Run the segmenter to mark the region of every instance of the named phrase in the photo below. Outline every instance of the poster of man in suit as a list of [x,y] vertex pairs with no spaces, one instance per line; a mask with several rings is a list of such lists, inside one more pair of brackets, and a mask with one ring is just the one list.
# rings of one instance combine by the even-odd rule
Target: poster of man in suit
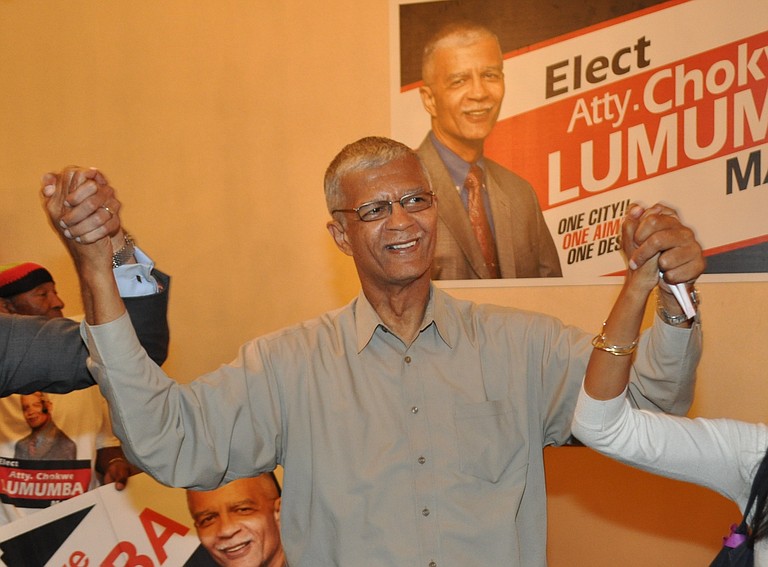
[[[670,204],[695,229],[707,252],[709,281],[764,280],[768,269],[768,233],[759,213],[768,207],[766,152],[768,133],[768,35],[762,22],[768,15],[768,3],[750,0],[736,9],[715,0],[641,0],[622,3],[598,0],[585,3],[483,0],[449,0],[429,2],[392,1],[392,136],[418,149],[429,169],[438,199],[440,222],[433,278],[446,280],[557,278],[562,284],[602,282],[625,269],[618,240],[621,220],[631,202]],[[481,168],[484,229],[476,229],[465,176],[475,163]],[[492,235],[494,247],[485,250],[483,233]]]

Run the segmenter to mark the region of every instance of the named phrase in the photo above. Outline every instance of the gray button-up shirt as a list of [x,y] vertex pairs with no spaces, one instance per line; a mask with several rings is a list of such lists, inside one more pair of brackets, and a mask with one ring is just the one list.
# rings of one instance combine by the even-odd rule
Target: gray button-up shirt
[[[129,457],[163,483],[209,489],[234,478],[258,474],[282,464],[285,470],[281,522],[284,547],[291,567],[339,565],[443,567],[545,565],[546,505],[542,447],[568,441],[572,415],[591,347],[588,334],[545,315],[457,300],[434,287],[419,336],[409,347],[385,328],[363,294],[344,308],[245,344],[235,360],[185,386],[166,377],[141,351],[126,317],[106,325],[84,328],[97,379],[110,403],[115,428]],[[691,400],[694,370],[700,354],[700,333],[657,322],[642,339],[633,373],[632,394],[646,406],[685,412]]]

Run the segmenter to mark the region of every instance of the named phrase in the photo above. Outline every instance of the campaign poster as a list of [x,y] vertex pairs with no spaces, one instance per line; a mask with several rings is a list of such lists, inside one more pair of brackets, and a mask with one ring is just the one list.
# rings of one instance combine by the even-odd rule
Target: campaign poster
[[417,148],[431,127],[420,98],[422,49],[428,38],[445,22],[467,18],[489,27],[499,38],[503,52],[505,94],[497,123],[485,143],[484,156],[523,177],[533,186],[543,215],[556,246],[562,270],[558,285],[610,282],[626,268],[619,245],[620,223],[631,202],[649,205],[660,201],[676,209],[685,223],[694,228],[709,263],[703,281],[765,281],[768,277],[768,124],[768,3],[763,0],[716,0],[540,2],[533,0],[453,0],[426,2],[393,1],[391,5],[391,99],[392,137]]
[[130,477],[126,490],[118,491],[111,485],[106,485],[54,505],[6,525],[0,527],[0,565],[11,567],[84,567],[89,566],[116,567],[131,566],[152,567],[199,567],[215,565],[200,544],[186,506],[185,491],[160,485],[144,473]]

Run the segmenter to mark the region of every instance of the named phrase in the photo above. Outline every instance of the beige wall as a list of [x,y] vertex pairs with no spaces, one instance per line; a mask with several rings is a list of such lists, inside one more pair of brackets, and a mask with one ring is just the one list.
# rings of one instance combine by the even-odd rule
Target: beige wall
[[[238,345],[249,337],[316,315],[353,297],[358,289],[352,262],[336,251],[326,233],[321,181],[325,166],[342,145],[367,134],[388,134],[388,3],[333,0],[326,2],[219,0],[215,2],[84,0],[0,0],[0,195],[0,263],[32,259],[53,269],[70,315],[81,311],[74,273],[40,212],[37,183],[42,173],[71,163],[99,166],[108,174],[124,203],[123,219],[138,241],[174,279],[171,306],[172,350],[166,369],[183,382],[234,357]],[[719,537],[736,516],[735,507],[706,491],[660,480],[607,462],[583,449],[549,449],[551,565],[703,565],[718,547]],[[763,380],[767,356],[763,345],[768,329],[761,312],[767,284],[702,284],[707,335],[694,413],[757,420],[764,418]],[[617,290],[614,286],[462,289],[456,295],[556,313],[565,320],[597,330]]]

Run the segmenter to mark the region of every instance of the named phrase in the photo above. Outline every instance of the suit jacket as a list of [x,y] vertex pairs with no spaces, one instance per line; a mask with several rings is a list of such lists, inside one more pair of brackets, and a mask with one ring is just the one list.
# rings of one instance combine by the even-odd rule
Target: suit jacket
[[[92,386],[95,382],[86,367],[88,352],[81,338],[78,323],[66,318],[49,319],[38,317],[0,314],[0,397],[15,393],[26,394],[38,391],[64,393]],[[170,277],[154,269],[153,274],[163,287],[162,291],[152,295],[124,298],[125,305],[140,341],[152,359],[160,366],[167,357],[169,338],[167,312]]]
[[[544,219],[534,190],[527,181],[493,161],[485,158],[485,184],[488,191],[495,232],[501,278],[560,277],[562,273],[556,247]],[[433,190],[438,198],[438,222],[436,252],[432,267],[432,279],[471,279],[490,278],[480,247],[474,235],[468,215],[449,173],[428,135],[417,151],[429,173]]]

